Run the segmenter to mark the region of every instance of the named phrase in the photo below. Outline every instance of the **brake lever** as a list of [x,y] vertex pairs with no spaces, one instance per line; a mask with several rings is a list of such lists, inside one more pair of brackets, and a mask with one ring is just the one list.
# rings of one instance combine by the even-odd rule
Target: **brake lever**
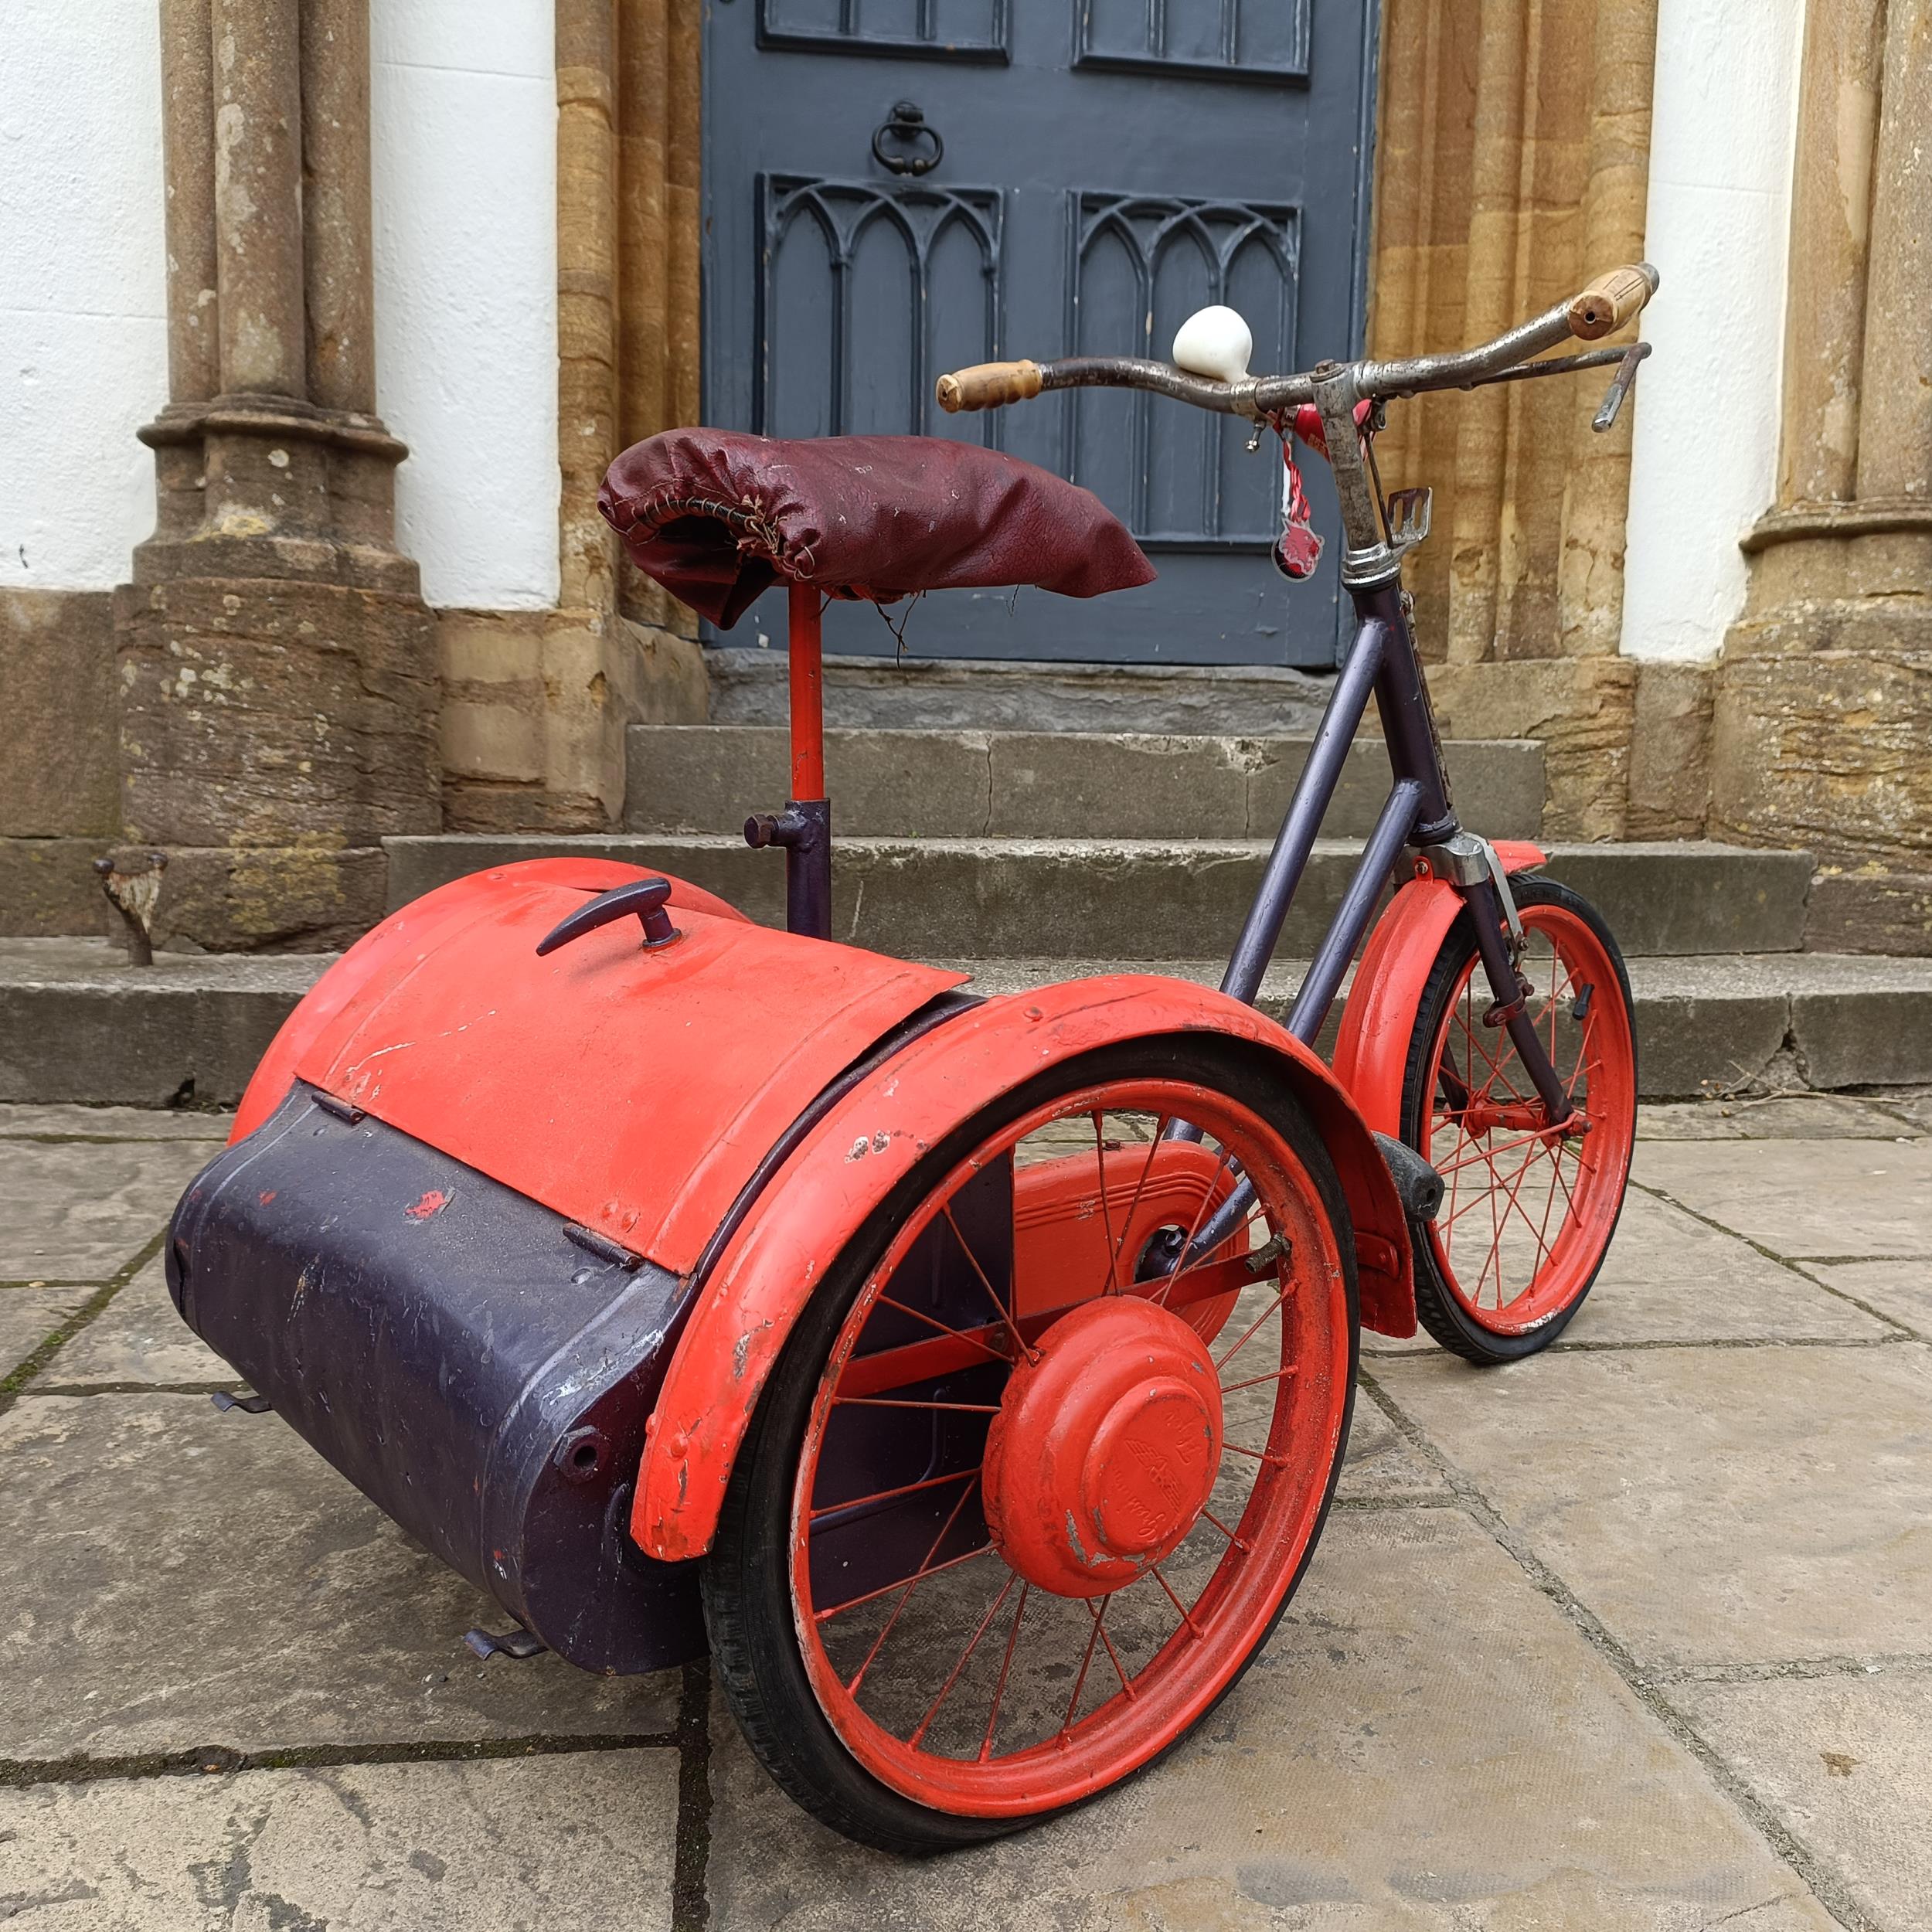
[[1651,352],[1651,344],[1641,342],[1632,345],[1622,357],[1592,424],[1594,432],[1605,433],[1614,425],[1625,400],[1634,385],[1639,366]]

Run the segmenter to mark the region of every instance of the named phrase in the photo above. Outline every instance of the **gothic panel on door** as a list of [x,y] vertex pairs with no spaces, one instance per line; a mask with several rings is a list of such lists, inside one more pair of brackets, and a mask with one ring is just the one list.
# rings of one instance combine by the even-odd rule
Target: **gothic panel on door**
[[[1092,489],[1135,531],[1161,574],[1148,587],[1084,604],[1036,591],[939,594],[889,611],[835,607],[826,617],[831,649],[923,655],[1154,662],[1332,663],[1338,606],[1332,567],[1309,584],[1289,584],[1270,562],[1281,479],[1274,439],[1251,452],[1247,426],[1126,393],[1082,392],[981,417],[947,418],[930,400],[934,377],[949,367],[1000,357],[1087,352],[1165,355],[1181,320],[1205,302],[1229,302],[1253,328],[1257,371],[1303,366],[1359,346],[1373,9],[1355,0],[709,0],[705,52],[705,405],[707,421],[777,436],[906,433],[970,437],[1044,464]],[[782,641],[782,596],[770,594],[724,641]],[[1320,525],[1333,523],[1320,478],[1310,478]]]

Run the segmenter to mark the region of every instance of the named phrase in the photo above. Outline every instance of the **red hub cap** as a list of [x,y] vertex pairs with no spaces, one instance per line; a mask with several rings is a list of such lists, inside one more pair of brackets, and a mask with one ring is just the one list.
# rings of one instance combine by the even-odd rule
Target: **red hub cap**
[[1184,1541],[1212,1494],[1221,1458],[1223,1417],[1219,1378],[1199,1334],[1179,1315],[1138,1297],[1108,1296],[1079,1305],[1054,1324],[1010,1378],[988,1436],[983,1478],[985,1517],[998,1551],[1012,1568],[1036,1587],[1065,1597],[1095,1598],[1131,1583]]

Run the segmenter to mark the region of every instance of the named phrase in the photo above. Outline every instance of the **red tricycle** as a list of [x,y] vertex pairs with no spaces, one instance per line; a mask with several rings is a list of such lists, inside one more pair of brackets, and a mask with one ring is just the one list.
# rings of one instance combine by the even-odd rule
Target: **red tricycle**
[[[907,1853],[964,1845],[1038,1820],[1106,1790],[1171,1749],[1229,1691],[1267,1641],[1316,1547],[1348,1438],[1360,1328],[1433,1336],[1475,1364],[1512,1362],[1549,1345],[1587,1294],[1618,1219],[1632,1149],[1637,1074],[1631,993],[1616,941],[1590,904],[1536,873],[1543,855],[1465,830],[1454,811],[1401,583],[1403,553],[1427,534],[1427,492],[1381,493],[1372,453],[1388,402],[1418,393],[1617,365],[1598,426],[1613,420],[1646,346],[1543,355],[1569,338],[1601,338],[1642,309],[1658,277],[1639,265],[1466,353],[1252,377],[1230,311],[1194,318],[1170,363],[1097,358],[988,365],[941,379],[943,406],[971,411],[1085,384],[1137,386],[1275,432],[1287,461],[1282,567],[1305,575],[1317,553],[1293,460],[1298,438],[1333,468],[1358,628],[1220,989],[1123,974],[981,998],[956,974],[835,944],[820,689],[822,600],[1016,583],[1090,597],[1152,576],[1130,534],[1085,490],[976,444],[906,437],[787,443],[700,430],[665,434],[624,453],[608,472],[602,508],[643,570],[721,627],[777,581],[789,586],[793,798],[746,832],[787,855],[788,930],[770,930],[680,879],[576,857],[505,866],[449,883],[393,915],[335,964],[285,1024],[247,1088],[230,1144],[180,1202],[166,1253],[179,1311],[270,1406],[381,1508],[503,1606],[515,1627],[472,1647],[619,1674],[709,1656],[755,1753],[799,1803],[851,1837]],[[1387,801],[1284,1026],[1251,1004],[1371,696],[1393,774]],[[1360,950],[1331,1065],[1314,1046]]]

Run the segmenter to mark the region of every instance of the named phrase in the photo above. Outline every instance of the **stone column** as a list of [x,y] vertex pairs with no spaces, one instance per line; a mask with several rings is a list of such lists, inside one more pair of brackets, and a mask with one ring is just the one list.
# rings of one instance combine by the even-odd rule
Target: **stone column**
[[301,84],[302,144],[308,173],[302,202],[307,383],[310,400],[325,407],[349,413],[372,413],[376,408],[369,110],[369,34],[368,0],[311,0],[301,41]]
[[342,944],[381,916],[386,902],[383,837],[440,829],[434,645],[414,566],[394,546],[393,471],[406,452],[373,413],[366,0],[162,0],[171,398],[141,436],[156,451],[160,515],[114,602],[121,699],[121,810],[126,838],[169,852],[157,934],[211,948],[308,948]]
[[[1369,349],[1379,356],[1454,348],[1488,337],[1578,289],[1596,270],[1641,257],[1658,4],[1650,0],[1384,0]],[[1393,407],[1381,451],[1385,480],[1434,489],[1435,536],[1417,553],[1412,573],[1420,638],[1443,728],[1461,736],[1532,736],[1544,743],[1549,788],[1546,828],[1553,837],[1614,838],[1625,834],[1636,666],[1618,656],[1631,415],[1607,437],[1588,430],[1602,384],[1554,381],[1423,397]]]
[[549,613],[446,611],[439,619],[447,824],[454,831],[605,830],[621,815],[625,786],[625,733],[631,722],[702,722],[708,688],[692,615],[633,570],[595,505],[604,471],[621,448],[655,432],[697,420],[698,342],[699,0],[555,0],[557,100],[560,597]]
[[1729,634],[1718,674],[1713,731],[1713,834],[1753,844],[1802,845],[1818,855],[1809,937],[1815,947],[1932,953],[1932,0],[1811,0],[1807,22],[1795,171],[1778,502],[1743,541],[1753,561],[1747,610]]

